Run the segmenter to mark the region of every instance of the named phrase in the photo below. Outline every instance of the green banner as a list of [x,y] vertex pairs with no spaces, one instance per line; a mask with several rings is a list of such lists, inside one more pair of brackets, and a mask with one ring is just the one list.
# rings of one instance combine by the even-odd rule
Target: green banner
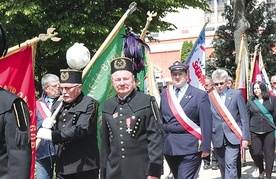
[[83,90],[82,90],[86,95],[90,96],[98,101],[100,105],[99,110],[99,117],[101,120],[101,111],[103,102],[109,98],[115,95],[115,91],[113,87],[112,87],[110,75],[110,62],[111,62],[113,58],[121,56],[122,52],[123,44],[123,36],[125,33],[124,25],[118,32],[114,38],[104,51],[94,63],[91,68],[83,79]]
[[118,32],[114,38],[104,51],[95,61],[92,66],[87,73],[82,82],[83,83],[83,87],[82,91],[87,95],[95,99],[99,102],[98,117],[98,130],[97,132],[99,148],[100,148],[101,144],[100,135],[100,125],[102,117],[102,105],[104,101],[113,96],[116,94],[115,90],[112,85],[110,75],[110,63],[114,57],[115,58],[121,56],[122,52],[123,44],[123,36],[125,33],[125,29],[123,25],[122,28]]

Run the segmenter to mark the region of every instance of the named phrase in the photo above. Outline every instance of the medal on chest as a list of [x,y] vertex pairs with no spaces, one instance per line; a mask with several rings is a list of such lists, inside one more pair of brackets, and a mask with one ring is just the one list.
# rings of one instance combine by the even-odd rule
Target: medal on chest
[[135,116],[130,117],[132,118],[127,118],[125,121],[127,127],[126,131],[129,135],[131,133],[132,129],[131,128],[132,120],[135,119]]
[[131,126],[132,120],[131,118],[128,118],[125,120],[126,124],[127,127],[126,132],[130,134],[130,133],[132,130],[130,126]]

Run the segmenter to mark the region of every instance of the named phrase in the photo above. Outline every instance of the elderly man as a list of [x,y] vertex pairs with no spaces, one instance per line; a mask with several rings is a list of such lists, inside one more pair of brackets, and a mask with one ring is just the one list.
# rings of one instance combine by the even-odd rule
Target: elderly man
[[103,104],[102,113],[101,138],[102,145],[101,148],[101,179],[158,179],[161,175],[163,160],[163,133],[161,117],[154,97],[145,94],[136,90],[135,89],[135,78],[133,74],[132,61],[127,58],[122,57],[114,59],[111,63],[111,70],[112,84],[118,95],[109,99]]
[[212,129],[213,127],[212,142],[214,147],[217,152],[218,156],[218,160],[219,168],[221,173],[222,179],[232,179],[238,177],[237,170],[237,159],[241,148],[246,148],[248,144],[249,137],[249,118],[245,104],[244,100],[241,94],[241,91],[232,89],[227,87],[228,75],[227,71],[220,69],[216,69],[212,74],[213,85],[215,90],[209,91],[209,96],[211,103],[211,109],[213,117],[213,122]]
[[[84,95],[82,92],[82,86],[81,82],[82,76],[82,71],[70,69],[66,69],[61,71],[60,80],[60,91],[63,97],[63,105],[60,112],[56,115],[56,123],[52,131],[46,128],[50,128],[55,124],[45,120],[42,125],[44,128],[40,128],[36,137],[48,140],[52,140],[54,144],[58,144],[58,151],[56,165],[56,179],[70,179],[74,178],[89,179],[97,179],[99,175],[98,164],[99,166],[99,154],[97,140],[97,124],[98,102],[92,98]],[[53,112],[58,109],[60,102],[58,101],[53,107]]]
[[187,82],[188,76],[188,67],[186,64],[176,61],[169,67],[173,84],[161,93],[161,111],[163,118],[165,134],[164,147],[164,155],[173,174],[175,179],[197,179],[202,159],[203,158],[209,155],[211,147],[211,131],[212,117],[210,109],[210,104],[208,94],[204,91],[192,86]]
[[0,179],[13,179],[17,178],[24,179],[30,179],[31,157],[30,128],[29,122],[30,118],[29,111],[26,103],[22,99],[15,95],[7,91],[0,87],[0,151]]

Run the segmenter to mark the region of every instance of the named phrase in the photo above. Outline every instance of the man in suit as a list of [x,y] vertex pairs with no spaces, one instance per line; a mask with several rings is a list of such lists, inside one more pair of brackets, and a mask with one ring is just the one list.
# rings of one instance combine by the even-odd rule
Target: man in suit
[[[43,91],[41,96],[36,102],[36,112],[37,126],[37,130],[44,126],[42,126],[44,119],[49,120],[45,118],[50,118],[51,114],[51,108],[53,104],[57,101],[57,99],[60,95],[59,87],[60,87],[59,77],[53,74],[47,74],[42,77],[41,82]],[[36,177],[40,179],[52,179],[53,177],[54,171],[55,157],[57,149],[57,146],[52,144],[52,142],[47,140],[43,140],[37,148],[36,151]]]
[[192,86],[187,82],[188,76],[188,65],[177,61],[169,67],[173,84],[161,93],[161,111],[163,118],[165,135],[164,142],[164,154],[170,168],[175,178],[176,179],[197,179],[200,168],[202,158],[208,156],[210,152],[212,115],[211,115],[209,98],[206,92]]
[[[58,144],[58,148],[56,164],[56,179],[70,179],[74,178],[89,179],[98,179],[99,175],[99,154],[97,138],[97,128],[98,106],[98,102],[94,99],[88,96],[85,96],[82,91],[82,73],[80,70],[68,69],[62,69],[60,76],[60,91],[63,97],[63,105],[56,117],[56,122],[47,122],[46,119],[42,122],[52,125],[41,125],[45,128],[40,128],[37,134],[38,138],[49,140],[52,140],[54,144]],[[51,110],[54,112],[56,111],[61,102],[57,101]]]
[[230,179],[237,178],[237,160],[240,149],[246,148],[248,144],[249,136],[249,117],[246,108],[244,100],[242,96],[241,91],[228,88],[227,85],[228,78],[228,74],[225,70],[219,69],[212,72],[212,78],[214,86],[214,90],[209,93],[211,104],[211,110],[213,115],[212,136],[212,142],[216,151],[217,149],[219,168],[223,179]]
[[[203,167],[204,170],[211,168],[213,169],[211,170],[218,170],[217,153],[212,146],[211,150],[211,154],[208,156],[204,158],[203,159],[204,164]],[[207,93],[209,93],[212,89],[213,91],[213,83],[211,78],[206,76],[205,81],[204,87]]]

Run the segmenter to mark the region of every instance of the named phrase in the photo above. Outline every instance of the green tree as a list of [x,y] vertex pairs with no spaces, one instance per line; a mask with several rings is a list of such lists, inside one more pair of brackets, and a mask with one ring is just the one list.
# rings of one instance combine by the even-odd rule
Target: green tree
[[[276,11],[271,9],[270,5],[265,3],[257,4],[256,0],[247,1],[246,10],[246,17],[250,24],[250,27],[247,31],[249,58],[251,61],[253,55],[255,46],[259,43],[261,49],[266,70],[269,76],[276,73],[275,61],[276,57],[275,51],[273,54],[273,47],[275,47],[276,37],[276,21],[275,23],[276,15]],[[235,53],[234,39],[233,34],[235,30],[231,23],[233,18],[233,10],[231,6],[226,5],[225,8],[224,13],[222,14],[228,23],[219,27],[215,33],[214,39],[212,43],[214,47],[216,56],[216,61],[211,61],[207,63],[208,70],[215,68],[223,68],[227,70],[231,76],[235,78],[236,65],[235,62]]]
[[[56,28],[58,35],[61,39],[59,43],[48,41],[38,44],[36,58],[36,64],[35,73],[37,90],[40,90],[40,78],[46,73],[50,73],[59,74],[59,69],[63,68],[67,68],[66,59],[66,50],[76,42],[83,43],[90,51],[92,56],[97,50],[108,35],[115,25],[126,11],[132,0],[94,0],[26,0],[22,1],[18,0],[6,0],[0,2],[0,11],[1,23],[6,30],[9,38],[9,47],[13,46],[26,40],[34,37],[41,33],[45,33],[46,29],[52,26]],[[138,0],[137,3],[137,9],[125,22],[126,27],[139,35],[146,22],[147,11],[152,11],[157,12],[157,16],[153,20],[148,30],[156,32],[167,30],[174,29],[174,25],[161,20],[170,12],[177,12],[177,8],[199,7],[204,10],[208,10],[208,6],[204,0],[167,0],[160,2],[160,0]]]
[[189,41],[185,41],[182,43],[181,54],[181,62],[182,62],[186,61],[189,55],[191,50],[193,47],[193,42],[191,41],[187,42]]

